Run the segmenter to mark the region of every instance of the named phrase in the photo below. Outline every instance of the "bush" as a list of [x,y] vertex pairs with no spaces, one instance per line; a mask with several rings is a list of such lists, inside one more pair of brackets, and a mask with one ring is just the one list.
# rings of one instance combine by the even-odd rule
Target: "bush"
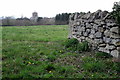
[[65,46],[65,48],[74,47],[76,47],[79,42],[77,39],[73,38],[71,39],[66,40],[64,44]]
[[79,43],[79,41],[77,39],[73,38],[71,39],[66,40],[64,44],[65,48],[69,49],[69,50],[81,52],[83,51],[87,51],[89,48],[88,43],[89,42],[85,41],[81,43]]
[[85,41],[81,43],[80,42],[77,46],[77,50],[80,52],[83,51],[87,51],[89,48],[88,43],[89,42]]
[[112,10],[111,14],[115,19],[120,26],[120,3],[119,5],[120,2],[115,2],[113,6],[113,12]]

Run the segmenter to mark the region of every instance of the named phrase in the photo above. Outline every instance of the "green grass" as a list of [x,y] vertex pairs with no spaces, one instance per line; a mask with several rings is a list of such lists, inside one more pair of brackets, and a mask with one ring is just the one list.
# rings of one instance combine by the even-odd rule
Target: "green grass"
[[80,53],[68,50],[65,47],[64,49],[63,41],[64,43],[67,39],[68,33],[68,26],[66,25],[49,25],[47,26],[19,26],[3,27],[2,30],[2,72],[3,78],[51,78],[49,77],[56,78],[120,78],[120,75],[118,74],[120,71],[119,67],[118,67],[120,64],[115,62],[114,61],[113,63],[111,58],[104,59],[98,56],[94,55],[94,52],[86,51],[87,52],[82,52]]
[[58,26],[54,25],[56,26],[32,26],[26,27],[28,26],[13,27],[7,27],[3,28],[3,32],[2,36],[3,34],[3,38],[4,40],[8,40],[17,41],[15,40],[22,41],[56,41],[63,40],[65,39],[67,35],[66,31],[67,27],[65,26],[62,27]]

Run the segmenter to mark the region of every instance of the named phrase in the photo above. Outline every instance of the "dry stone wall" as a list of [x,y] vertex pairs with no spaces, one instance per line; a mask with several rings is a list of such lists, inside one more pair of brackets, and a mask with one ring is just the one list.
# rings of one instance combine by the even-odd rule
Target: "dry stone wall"
[[69,38],[77,38],[80,42],[84,41],[88,41],[90,44],[92,49],[95,50],[96,50],[108,53],[117,58],[120,58],[120,27],[115,21],[115,20],[110,17],[110,13],[106,11],[103,11],[99,10],[93,13],[89,13],[91,12],[81,14],[77,13],[70,15],[69,24]]

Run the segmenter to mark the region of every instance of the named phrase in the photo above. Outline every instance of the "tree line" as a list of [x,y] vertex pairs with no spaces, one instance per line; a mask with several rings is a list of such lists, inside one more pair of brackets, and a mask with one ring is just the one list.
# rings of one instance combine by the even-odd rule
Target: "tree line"
[[55,24],[64,25],[64,24],[68,24],[69,22],[69,15],[70,17],[71,13],[63,13],[61,14],[57,14],[55,17]]
[[2,26],[25,26],[38,25],[67,25],[69,22],[69,15],[72,13],[63,13],[59,14],[56,14],[56,16],[52,18],[42,17],[38,17],[37,22],[33,22],[33,21],[26,17],[16,18],[16,19],[12,17],[6,17],[2,19]]

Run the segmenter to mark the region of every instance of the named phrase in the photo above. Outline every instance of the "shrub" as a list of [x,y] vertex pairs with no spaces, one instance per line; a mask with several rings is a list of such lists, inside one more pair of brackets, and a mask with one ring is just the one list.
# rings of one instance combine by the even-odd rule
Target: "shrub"
[[88,43],[89,42],[85,41],[81,43],[80,42],[77,46],[77,50],[80,52],[83,51],[87,51],[89,48]]
[[65,48],[69,49],[69,50],[81,52],[83,51],[87,51],[89,49],[88,42],[86,41],[79,43],[79,41],[77,39],[73,38],[71,39],[66,40],[64,44]]
[[115,2],[113,6],[113,11],[111,13],[112,16],[114,17],[118,24],[120,24],[120,3],[119,5],[120,2]]
[[71,39],[66,40],[64,44],[65,46],[65,48],[74,47],[76,47],[79,42],[77,39],[73,38]]

